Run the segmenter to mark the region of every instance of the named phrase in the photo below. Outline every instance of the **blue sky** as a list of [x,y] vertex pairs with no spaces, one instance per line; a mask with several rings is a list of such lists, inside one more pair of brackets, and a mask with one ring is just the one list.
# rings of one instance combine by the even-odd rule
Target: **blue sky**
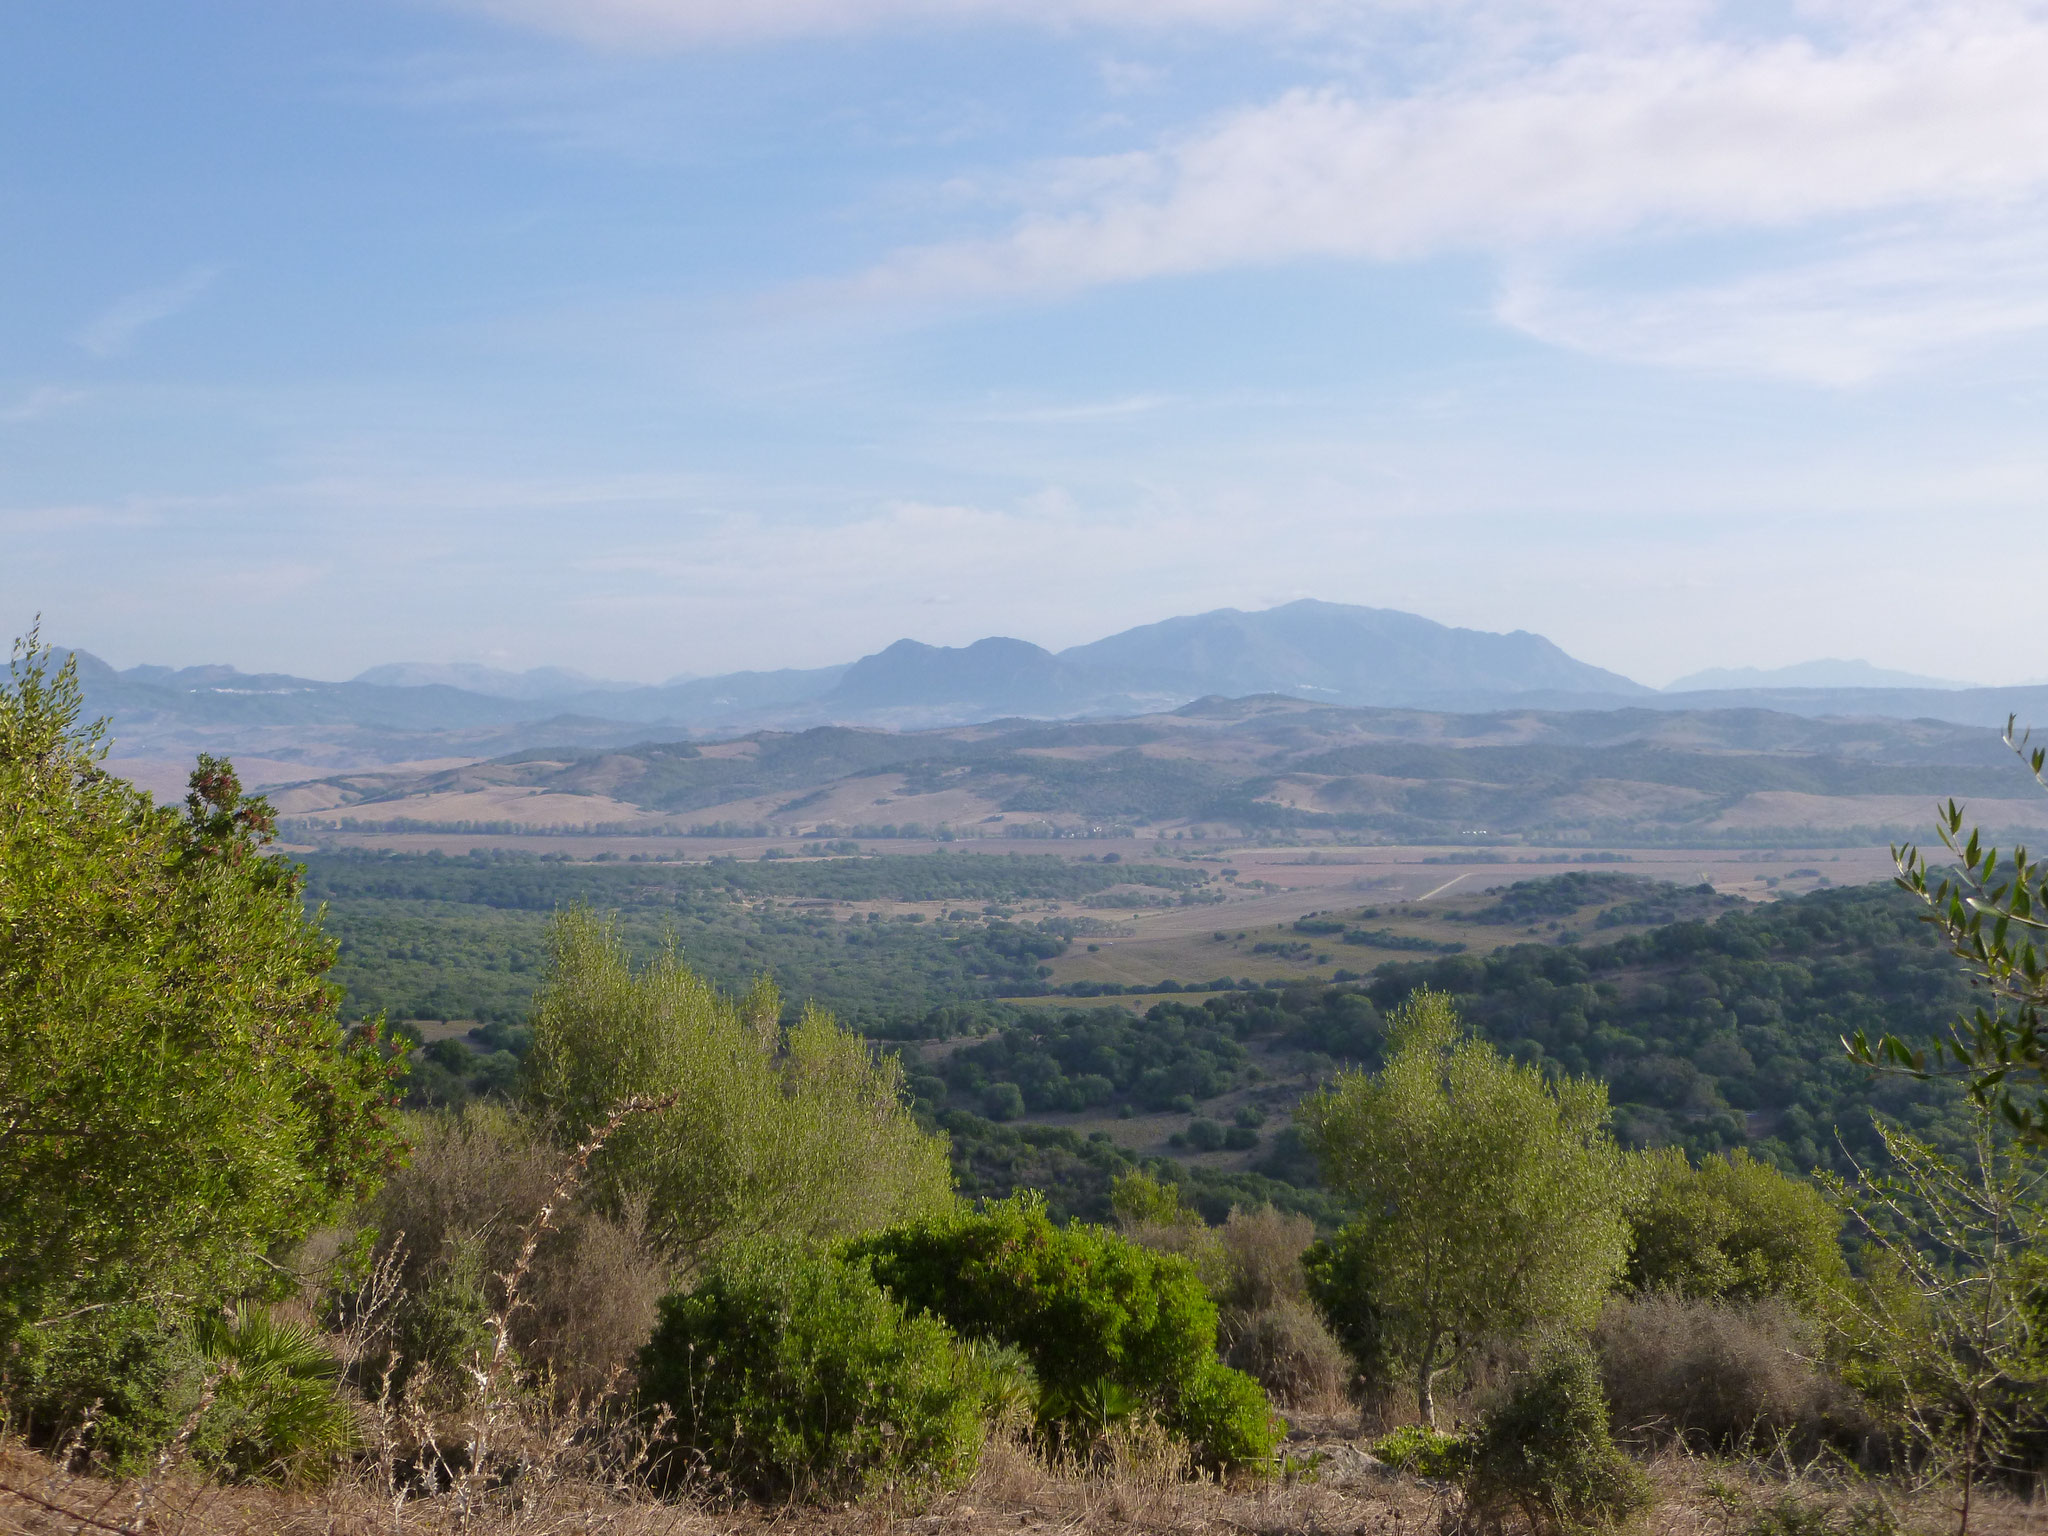
[[474,0],[470,3],[107,3],[15,9],[0,80],[0,614],[125,663],[214,661],[333,677],[396,658],[569,665],[629,678],[845,660],[906,634],[946,644],[1004,632],[1059,647],[1174,613],[1321,597],[1548,635],[1583,658],[1656,684],[1693,669],[1842,655],[1984,682],[2042,677],[2048,662],[2005,610],[2038,606],[2048,546],[2048,4],[1878,0],[1726,5],[1696,0]]

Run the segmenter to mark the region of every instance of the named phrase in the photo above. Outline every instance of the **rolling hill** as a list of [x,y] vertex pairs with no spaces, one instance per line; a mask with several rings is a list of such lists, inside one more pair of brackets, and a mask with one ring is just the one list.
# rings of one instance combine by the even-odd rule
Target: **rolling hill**
[[2035,831],[2048,826],[2048,808],[1992,731],[1928,721],[1820,720],[1766,711],[1514,710],[1475,714],[1325,706],[1271,695],[1238,700],[1206,699],[1169,712],[1115,721],[1008,721],[911,733],[833,726],[754,732],[718,743],[652,742],[612,750],[537,750],[426,771],[341,774],[289,786],[274,797],[298,837],[343,831],[585,832],[823,837],[1050,838],[1202,830],[1212,835],[1281,832],[1427,843],[1466,839],[1705,845],[1794,839],[1869,842],[1923,834],[1936,798],[1961,796],[1986,827]]

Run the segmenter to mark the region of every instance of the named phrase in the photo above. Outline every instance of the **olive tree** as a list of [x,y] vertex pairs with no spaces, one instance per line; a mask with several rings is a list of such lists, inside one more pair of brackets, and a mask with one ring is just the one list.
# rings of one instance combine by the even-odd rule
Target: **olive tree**
[[644,1197],[650,1233],[673,1260],[688,1264],[736,1238],[772,1234],[820,1240],[861,1233],[943,1208],[952,1200],[949,1145],[919,1128],[902,1099],[899,1065],[813,1007],[786,1030],[779,1021],[779,998],[765,980],[741,998],[729,996],[686,966],[672,945],[636,971],[612,924],[576,908],[558,916],[550,933],[550,963],[531,1012],[533,1042],[525,1067],[526,1096],[572,1139],[631,1096],[673,1100],[673,1106],[624,1125],[600,1155],[593,1173],[613,1198]]
[[1951,1157],[1880,1119],[1877,1123],[1891,1166],[1883,1170],[1857,1168],[1854,1182],[1823,1174],[1830,1193],[1867,1236],[1862,1276],[1835,1300],[1835,1321],[1846,1343],[1851,1376],[1906,1433],[1929,1473],[1960,1485],[1959,1532],[1967,1532],[1974,1486],[1988,1474],[2031,1472],[2048,1413],[2048,1165],[2007,1134],[1989,1111],[1981,1110],[1967,1157]]
[[[1855,1060],[1921,1076],[1960,1075],[1977,1105],[1994,1112],[2031,1144],[2048,1147],[2048,971],[2048,867],[2018,846],[2005,855],[1973,826],[1965,834],[1965,811],[1952,799],[1938,810],[1937,835],[1957,864],[1932,869],[1920,847],[1894,847],[1898,884],[1920,898],[1953,952],[1970,971],[1985,1000],[1933,1045],[1917,1045],[1890,1034],[1873,1043],[1861,1031],[1844,1041]],[[2030,746],[2030,735],[2018,734],[2016,718],[2009,718],[2005,738],[2040,785],[2048,788],[2048,749]]]
[[1420,990],[1388,1019],[1389,1056],[1379,1073],[1348,1072],[1303,1103],[1297,1117],[1331,1187],[1362,1211],[1358,1219],[1305,1257],[1313,1292],[1336,1332],[1368,1374],[1408,1373],[1425,1422],[1435,1422],[1435,1381],[1484,1338],[1519,1335],[1547,1326],[1590,1326],[1628,1256],[1628,1228],[1623,1212],[1623,1162],[1607,1131],[1605,1086],[1586,1079],[1549,1079],[1464,1033],[1447,995]]

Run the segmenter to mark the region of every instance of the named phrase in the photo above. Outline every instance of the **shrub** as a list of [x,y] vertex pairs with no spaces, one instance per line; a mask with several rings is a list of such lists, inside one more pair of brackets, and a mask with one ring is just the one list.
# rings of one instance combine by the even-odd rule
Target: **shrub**
[[[262,1308],[241,1307],[229,1316],[203,1315],[193,1327],[172,1326],[148,1310],[87,1314],[59,1327],[35,1330],[35,1351],[13,1361],[20,1393],[6,1405],[32,1438],[62,1444],[76,1437],[95,1460],[116,1474],[141,1475],[197,1412],[189,1447],[195,1462],[226,1477],[282,1480],[318,1474],[332,1457],[355,1443],[353,1409],[334,1391],[340,1365],[312,1327],[280,1321]],[[208,1378],[214,1379],[213,1401],[199,1412]]]
[[663,1301],[660,1322],[640,1358],[639,1398],[646,1408],[669,1407],[675,1416],[665,1433],[671,1478],[694,1459],[736,1490],[761,1496],[830,1497],[855,1494],[876,1485],[956,1486],[974,1471],[984,1431],[984,1411],[1006,1373],[1001,1357],[963,1350],[945,1326],[928,1315],[912,1316],[881,1290],[864,1263],[804,1252],[786,1243],[748,1243],[727,1250],[698,1289]]
[[1636,1291],[1671,1290],[1696,1299],[1752,1300],[1781,1294],[1808,1308],[1847,1275],[1838,1240],[1842,1219],[1818,1188],[1751,1159],[1745,1151],[1707,1157],[1695,1169],[1678,1148],[1638,1153],[1637,1173],[1643,1187],[1629,1215],[1634,1239],[1626,1281]]
[[1268,1205],[1249,1210],[1234,1208],[1219,1232],[1226,1274],[1218,1299],[1223,1306],[1252,1314],[1283,1302],[1307,1300],[1306,1280],[1301,1259],[1314,1240],[1314,1224],[1306,1215],[1283,1213]]
[[1770,1441],[1787,1434],[1801,1452],[1808,1455],[1829,1443],[1853,1447],[1871,1432],[1870,1418],[1851,1389],[1813,1363],[1819,1351],[1815,1327],[1780,1299],[1741,1304],[1695,1301],[1667,1293],[1610,1301],[1592,1338],[1616,1424],[1628,1433],[1652,1440],[1675,1438],[1703,1449],[1736,1449],[1752,1436]]
[[1549,1346],[1503,1404],[1485,1417],[1473,1439],[1471,1463],[1464,1482],[1468,1511],[1484,1524],[1497,1526],[1508,1512],[1519,1512],[1538,1535],[1614,1526],[1650,1504],[1648,1480],[1612,1442],[1596,1359],[1588,1348],[1575,1342]]
[[[365,1212],[376,1228],[379,1251],[401,1248],[398,1275],[406,1294],[393,1315],[393,1341],[407,1359],[431,1364],[439,1380],[471,1359],[496,1293],[491,1278],[513,1267],[523,1228],[549,1199],[564,1157],[534,1118],[501,1105],[470,1104],[458,1112],[435,1112],[407,1117],[413,1155],[409,1166],[392,1177]],[[542,1238],[511,1321],[513,1343],[523,1360],[547,1370],[559,1392],[590,1395],[603,1389],[616,1370],[629,1366],[654,1326],[657,1304],[668,1283],[668,1267],[645,1238],[640,1203],[630,1198],[609,1215],[580,1200],[556,1216],[553,1229]]]
[[1410,1423],[1380,1438],[1371,1448],[1374,1456],[1389,1465],[1418,1476],[1443,1481],[1457,1481],[1463,1477],[1470,1464],[1471,1446],[1467,1436],[1444,1433],[1426,1425]]
[[1257,1381],[1211,1356],[1198,1366],[1190,1379],[1180,1383],[1172,1411],[1165,1422],[1185,1439],[1204,1463],[1216,1467],[1256,1467],[1271,1461],[1286,1430]]
[[197,1399],[204,1373],[189,1334],[143,1306],[89,1312],[23,1332],[6,1364],[7,1416],[32,1442],[63,1443],[77,1437],[83,1448],[115,1474],[139,1474],[177,1431]]
[[1186,1132],[1188,1143],[1198,1151],[1215,1151],[1224,1147],[1225,1131],[1219,1123],[1211,1119],[1198,1117],[1190,1121]]
[[1336,1405],[1342,1397],[1351,1370],[1343,1350],[1307,1302],[1288,1299],[1226,1319],[1226,1363],[1250,1377],[1285,1406],[1296,1407]]
[[1278,1442],[1280,1429],[1256,1386],[1215,1360],[1218,1314],[1190,1262],[1146,1249],[1096,1226],[1054,1226],[1039,1195],[1024,1194],[886,1231],[852,1246],[852,1254],[872,1261],[875,1277],[909,1308],[930,1311],[962,1334],[1015,1345],[1027,1355],[1051,1402],[1066,1403],[1107,1381],[1135,1396],[1169,1428],[1186,1435],[1203,1460],[1218,1466],[1263,1460]]
[[385,1359],[370,1361],[371,1375],[364,1388],[373,1396],[388,1394],[395,1399],[412,1393],[434,1408],[457,1407],[469,1401],[474,1383],[471,1370],[490,1356],[494,1344],[491,1303],[485,1294],[481,1242],[462,1240],[446,1263],[416,1288],[403,1292],[390,1318]]
[[1226,1358],[1287,1404],[1329,1403],[1341,1395],[1350,1372],[1344,1351],[1309,1302],[1302,1258],[1314,1239],[1313,1223],[1307,1218],[1265,1206],[1254,1210],[1235,1209],[1218,1233],[1224,1276],[1217,1288]]

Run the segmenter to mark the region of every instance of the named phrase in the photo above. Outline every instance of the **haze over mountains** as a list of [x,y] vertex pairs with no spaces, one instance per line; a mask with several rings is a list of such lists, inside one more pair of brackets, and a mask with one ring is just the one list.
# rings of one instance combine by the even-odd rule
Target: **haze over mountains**
[[1812,688],[1827,689],[1862,688],[1959,690],[1974,687],[1969,683],[1880,668],[1861,660],[1822,659],[1774,668],[1711,668],[1682,677],[1667,685],[1665,692],[1766,688]]
[[[393,763],[498,756],[533,747],[598,748],[834,724],[917,731],[1005,719],[1108,719],[1169,712],[1202,698],[1274,694],[1327,705],[1443,711],[1758,708],[1809,716],[1927,718],[1980,726],[2002,725],[2009,713],[2048,720],[2048,688],[1979,690],[1838,661],[1777,670],[1703,673],[1661,692],[1572,657],[1541,635],[1456,628],[1397,611],[1306,600],[1258,612],[1225,609],[1152,623],[1056,653],[1023,640],[995,636],[956,648],[905,640],[843,665],[675,679],[656,686],[607,681],[557,667],[514,673],[468,664],[394,663],[337,683],[216,666],[115,668],[78,653],[88,707],[113,719],[119,760],[176,762],[202,750],[236,755],[254,782],[278,782]],[[1845,686],[1824,680],[1853,677],[1883,686]]]

